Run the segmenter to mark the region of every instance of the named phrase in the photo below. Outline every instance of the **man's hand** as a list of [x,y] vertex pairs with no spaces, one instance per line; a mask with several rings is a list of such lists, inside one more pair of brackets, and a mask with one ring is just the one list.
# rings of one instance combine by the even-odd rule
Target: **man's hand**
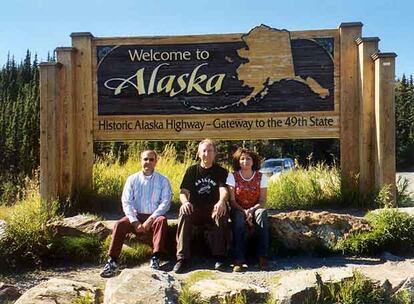
[[191,215],[193,211],[193,205],[188,201],[184,203],[183,203],[180,208],[179,213],[181,215],[183,214],[187,215]]
[[213,208],[213,217],[215,217],[219,218],[225,215],[227,211],[227,207],[225,202],[219,202],[215,204]]
[[145,232],[145,231],[142,224],[138,221],[133,222],[131,224],[133,225],[134,229],[136,232],[137,233],[141,233]]

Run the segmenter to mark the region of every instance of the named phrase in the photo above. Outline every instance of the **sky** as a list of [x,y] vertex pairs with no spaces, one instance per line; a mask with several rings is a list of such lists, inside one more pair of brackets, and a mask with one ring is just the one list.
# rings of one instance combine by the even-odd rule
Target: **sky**
[[40,61],[46,60],[48,52],[52,53],[56,47],[71,46],[70,33],[75,32],[90,32],[96,37],[177,35],[200,34],[246,33],[257,25],[264,24],[274,28],[291,30],[336,29],[343,22],[363,22],[363,37],[380,37],[380,52],[396,52],[396,76],[401,77],[403,73],[407,75],[414,74],[414,37],[413,33],[414,1],[356,0],[322,0],[318,1],[308,0],[263,1],[259,0],[187,0],[183,1],[151,0],[111,0],[73,0],[69,1],[47,0],[0,0],[0,67],[5,64],[9,53],[19,62],[23,59],[28,49],[37,54]]

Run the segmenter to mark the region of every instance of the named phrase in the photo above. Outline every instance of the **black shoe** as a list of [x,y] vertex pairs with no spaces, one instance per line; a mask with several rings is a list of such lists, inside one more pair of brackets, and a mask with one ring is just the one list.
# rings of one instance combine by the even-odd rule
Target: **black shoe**
[[100,274],[101,277],[105,278],[109,278],[115,276],[119,273],[119,268],[117,264],[114,260],[111,259],[110,258],[104,267],[103,271]]
[[178,274],[186,273],[188,270],[188,264],[187,260],[183,259],[181,259],[177,261],[173,269],[174,272]]
[[152,256],[150,260],[150,268],[155,270],[159,270],[160,266],[160,261],[158,257],[154,256]]

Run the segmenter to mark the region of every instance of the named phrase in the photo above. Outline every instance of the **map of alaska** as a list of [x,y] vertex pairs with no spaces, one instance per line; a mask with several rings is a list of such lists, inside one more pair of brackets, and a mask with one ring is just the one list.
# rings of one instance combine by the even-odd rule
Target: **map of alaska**
[[324,100],[329,94],[329,90],[321,86],[315,79],[308,77],[305,79],[300,76],[295,75],[293,59],[291,48],[290,33],[286,30],[281,30],[273,29],[264,25],[255,28],[241,38],[247,44],[247,48],[237,50],[238,55],[243,58],[249,61],[241,65],[237,68],[238,79],[242,81],[243,85],[253,89],[251,93],[239,100],[238,104],[242,104],[247,105],[250,100],[259,100],[265,97],[268,93],[268,87],[273,84],[282,80],[293,80],[307,85],[313,92],[317,94]]

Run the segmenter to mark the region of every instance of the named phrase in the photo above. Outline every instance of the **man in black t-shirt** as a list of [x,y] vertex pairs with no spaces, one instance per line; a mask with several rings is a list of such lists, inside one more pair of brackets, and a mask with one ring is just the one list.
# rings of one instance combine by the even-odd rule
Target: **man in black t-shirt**
[[216,260],[215,268],[219,269],[223,268],[225,259],[227,254],[228,214],[227,206],[228,194],[226,186],[227,170],[214,163],[217,152],[214,142],[208,139],[201,141],[198,147],[198,156],[200,159],[200,163],[189,167],[186,172],[180,187],[181,188],[180,197],[181,204],[179,215],[179,220],[177,230],[177,262],[173,269],[177,273],[182,273],[187,271],[190,257],[190,243],[193,226],[206,225],[212,225],[212,230],[208,238],[208,242],[212,253]]

